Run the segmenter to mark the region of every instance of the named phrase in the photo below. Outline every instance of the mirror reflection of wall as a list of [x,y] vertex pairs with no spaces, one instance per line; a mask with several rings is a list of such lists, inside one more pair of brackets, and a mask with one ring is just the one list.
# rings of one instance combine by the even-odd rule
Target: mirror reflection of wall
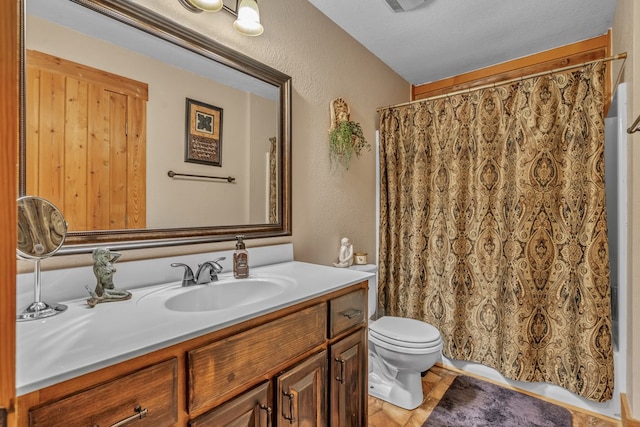
[[[26,27],[26,47],[147,84],[149,96],[146,112],[146,188],[138,200],[145,200],[144,219],[132,227],[162,228],[270,223],[270,172],[269,168],[270,138],[277,134],[278,100],[221,84],[195,73],[93,38],[37,17],[29,16]],[[185,98],[192,98],[223,109],[222,166],[215,167],[184,162],[185,138]],[[166,175],[169,170],[192,174],[232,176],[237,180],[233,183],[198,180],[172,179]],[[84,225],[69,219],[71,231],[92,230],[89,220]],[[65,139],[73,144],[73,137],[65,134]],[[47,194],[48,199],[57,200],[55,195]],[[68,209],[66,205],[60,203],[63,213]],[[115,210],[113,215],[122,215],[121,211]],[[69,199],[82,196],[73,194]],[[78,177],[66,178],[73,181]],[[110,228],[122,228],[118,225]]]
[[18,223],[18,231],[17,252],[19,256],[29,259],[42,259],[53,255],[61,246],[64,242],[67,230],[67,225],[64,218],[61,213],[55,205],[49,201],[42,198],[31,196],[22,197],[17,201]]

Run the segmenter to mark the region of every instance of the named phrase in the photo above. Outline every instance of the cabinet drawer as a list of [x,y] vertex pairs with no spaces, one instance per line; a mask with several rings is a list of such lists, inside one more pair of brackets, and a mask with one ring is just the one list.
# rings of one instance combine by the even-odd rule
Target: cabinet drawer
[[329,303],[330,311],[329,315],[330,335],[330,339],[348,329],[365,321],[366,317],[366,311],[367,297],[363,288],[342,296],[332,299]]
[[188,377],[189,391],[188,400],[190,412],[204,408],[234,394],[236,389],[246,386],[264,377],[267,372],[324,342],[326,338],[327,311],[326,303],[322,303],[188,352]]
[[[135,422],[135,426],[168,426],[174,424],[177,420],[177,359],[173,358],[103,384],[79,392],[50,404],[29,411],[29,426],[110,426],[128,418],[140,420]],[[146,417],[136,416],[136,411],[146,411]]]

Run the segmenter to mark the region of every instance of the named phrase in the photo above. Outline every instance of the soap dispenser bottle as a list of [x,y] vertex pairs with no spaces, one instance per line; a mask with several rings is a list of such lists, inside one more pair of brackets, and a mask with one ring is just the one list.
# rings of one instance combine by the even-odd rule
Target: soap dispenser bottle
[[238,279],[250,277],[249,276],[248,253],[243,242],[244,236],[236,236],[237,241],[236,245],[236,249],[233,255],[233,267],[234,277]]

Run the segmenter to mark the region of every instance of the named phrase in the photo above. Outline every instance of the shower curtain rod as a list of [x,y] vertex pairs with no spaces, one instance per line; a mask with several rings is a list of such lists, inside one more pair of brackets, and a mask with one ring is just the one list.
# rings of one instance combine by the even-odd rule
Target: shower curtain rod
[[596,60],[589,61],[574,65],[567,66],[533,74],[510,79],[504,81],[456,91],[412,101],[397,104],[384,107],[379,107],[375,110],[379,112],[386,109],[409,105],[429,100],[439,99],[464,93],[506,85],[529,78],[533,78],[557,73],[584,66],[590,64],[600,62],[606,62],[623,59],[626,61],[627,53],[624,52],[616,55]]

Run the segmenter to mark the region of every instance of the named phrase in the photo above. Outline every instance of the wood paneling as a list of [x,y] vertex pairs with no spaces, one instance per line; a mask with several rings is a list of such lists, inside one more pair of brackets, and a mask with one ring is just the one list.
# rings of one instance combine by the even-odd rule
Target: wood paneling
[[148,85],[129,78],[90,67],[44,53],[32,50],[27,50],[29,67],[42,68],[60,73],[60,74],[102,86],[107,90],[141,99],[148,100]]
[[[412,86],[412,100],[418,100],[449,93],[495,83],[567,66],[604,58],[610,55],[610,33],[601,36],[514,60],[422,85]],[[607,83],[606,99],[610,99],[610,77]]]
[[61,209],[72,231],[146,228],[146,119],[147,85],[126,78],[34,51],[28,51],[27,80],[27,136],[26,141],[27,161],[26,194],[42,196]]
[[[128,97],[128,116],[127,121],[129,125],[127,134],[128,166],[129,176],[134,178],[128,180],[127,187],[127,227],[131,229],[138,228],[146,228],[146,178],[146,135],[146,99]],[[137,179],[134,177],[141,177],[144,179]]]
[[[1,1],[0,6],[0,26],[2,33],[0,40],[0,94],[2,101],[0,105],[0,186],[0,337],[0,407],[12,411],[15,397],[15,327],[16,305],[15,287],[16,279],[16,254],[17,228],[16,224],[17,212],[16,204],[17,190],[17,168],[16,170],[19,136],[19,54],[19,1]],[[9,413],[8,422],[10,426],[14,425],[13,414]]]

